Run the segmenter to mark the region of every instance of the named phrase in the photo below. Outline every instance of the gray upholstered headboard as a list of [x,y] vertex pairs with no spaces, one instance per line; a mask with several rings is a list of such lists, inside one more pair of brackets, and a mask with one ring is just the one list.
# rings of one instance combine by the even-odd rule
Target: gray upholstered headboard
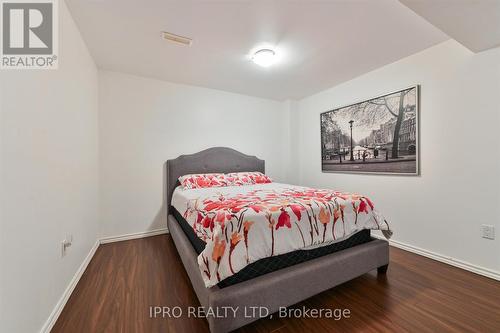
[[178,178],[183,175],[198,173],[224,173],[235,172],[254,171],[265,172],[265,161],[253,156],[246,155],[233,149],[224,147],[214,147],[189,155],[182,155],[174,159],[167,160],[166,165],[166,185],[165,183],[167,211],[171,214],[171,200],[174,189],[179,185]]

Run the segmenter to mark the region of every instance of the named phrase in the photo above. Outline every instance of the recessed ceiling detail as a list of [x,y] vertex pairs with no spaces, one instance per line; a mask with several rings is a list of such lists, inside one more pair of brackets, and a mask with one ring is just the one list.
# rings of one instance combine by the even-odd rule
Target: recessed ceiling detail
[[406,6],[457,41],[474,52],[479,52],[500,46],[500,0],[479,0],[457,1],[415,0],[399,0]]
[[[358,1],[289,1],[285,0],[267,1],[209,1],[111,0],[101,1],[67,0],[68,6],[97,65],[102,69],[127,73],[173,82],[205,87],[278,100],[303,98],[420,51],[448,39],[445,34],[396,0]],[[263,70],[251,62],[251,57],[258,49],[271,48],[276,54],[276,63],[268,70]],[[191,37],[195,42],[189,47],[182,47],[177,43],[168,43],[157,35],[165,29]]]

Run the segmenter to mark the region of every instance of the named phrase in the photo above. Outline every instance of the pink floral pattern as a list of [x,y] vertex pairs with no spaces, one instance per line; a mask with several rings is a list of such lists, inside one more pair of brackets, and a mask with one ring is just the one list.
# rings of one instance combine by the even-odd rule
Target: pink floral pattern
[[224,174],[220,173],[214,173],[210,174],[192,174],[186,175],[179,177],[179,181],[182,187],[186,189],[202,188],[215,187],[219,187],[228,186],[228,183]]
[[206,188],[213,187],[238,186],[270,183],[272,182],[271,178],[260,172],[241,172],[237,173],[231,173],[227,174],[219,173],[197,174],[190,174],[179,177],[179,182],[184,189]]
[[230,173],[226,175],[227,181],[233,186],[251,185],[255,184],[259,184],[272,183],[272,179],[266,175],[260,172],[240,172],[236,173]]
[[329,190],[306,188],[274,183],[250,186],[247,191],[236,193],[232,190],[215,189],[203,194],[193,194],[193,198],[187,201],[183,216],[193,228],[199,237],[208,243],[198,259],[205,283],[207,287],[213,286],[223,279],[236,273],[250,263],[263,258],[346,238],[362,229],[375,229],[384,230],[387,237],[391,234],[387,222],[375,209],[372,201],[366,196]]

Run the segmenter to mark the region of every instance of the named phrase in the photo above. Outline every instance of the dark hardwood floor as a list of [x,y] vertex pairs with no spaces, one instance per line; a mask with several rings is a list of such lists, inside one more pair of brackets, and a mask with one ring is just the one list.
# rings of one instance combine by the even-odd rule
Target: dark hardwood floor
[[[391,262],[386,275],[379,275],[374,271],[299,303],[293,307],[344,309],[350,309],[351,317],[337,321],[330,319],[293,318],[281,319],[277,317],[262,319],[239,330],[239,332],[431,332],[500,332],[500,282],[456,268],[395,248],[390,249]],[[100,246],[51,332],[208,332],[208,325],[204,319],[182,317],[178,319],[149,318],[149,306],[179,306],[184,309],[199,304],[170,236],[162,235],[142,239],[119,242]]]

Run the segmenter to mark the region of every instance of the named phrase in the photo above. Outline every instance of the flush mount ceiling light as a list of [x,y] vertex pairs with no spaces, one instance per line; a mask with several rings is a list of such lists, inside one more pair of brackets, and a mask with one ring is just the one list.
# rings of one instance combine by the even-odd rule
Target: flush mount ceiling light
[[178,35],[164,31],[161,32],[161,37],[166,40],[172,41],[178,43],[185,44],[183,45],[191,46],[192,42],[192,39],[190,38]]
[[254,53],[254,54],[252,58],[252,61],[258,65],[264,67],[268,67],[272,65],[275,61],[275,53],[273,50],[269,49],[261,49]]

